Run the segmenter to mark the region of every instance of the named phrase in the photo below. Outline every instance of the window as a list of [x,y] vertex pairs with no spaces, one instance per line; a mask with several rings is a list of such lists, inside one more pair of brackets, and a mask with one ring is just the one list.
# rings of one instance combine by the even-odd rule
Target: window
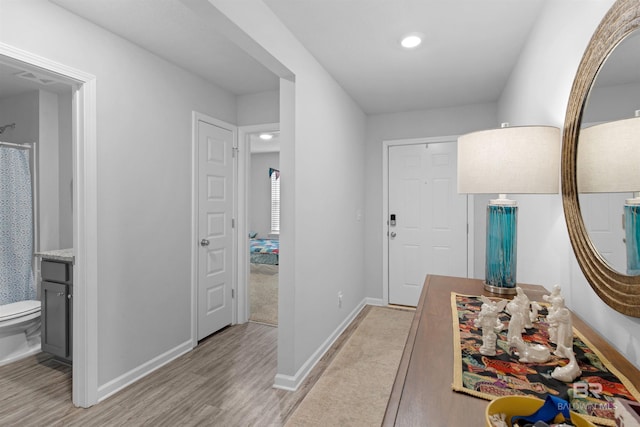
[[271,233],[279,233],[280,229],[280,172],[274,169],[270,175],[271,183]]

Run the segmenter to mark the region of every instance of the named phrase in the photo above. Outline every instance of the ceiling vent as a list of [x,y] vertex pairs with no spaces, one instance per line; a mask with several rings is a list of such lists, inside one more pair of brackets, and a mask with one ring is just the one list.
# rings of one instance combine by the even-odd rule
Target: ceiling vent
[[14,75],[18,77],[38,83],[44,85],[50,85],[58,82],[57,81],[47,76],[30,71],[20,71],[14,74]]

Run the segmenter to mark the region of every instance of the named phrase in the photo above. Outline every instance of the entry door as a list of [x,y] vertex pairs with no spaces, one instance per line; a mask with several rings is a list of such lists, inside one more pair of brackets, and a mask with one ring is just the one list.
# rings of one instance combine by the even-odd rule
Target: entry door
[[233,310],[232,305],[233,276],[232,272],[233,260],[233,231],[232,226],[233,206],[233,179],[234,175],[233,140],[234,135],[232,131],[200,120],[198,124],[198,143],[199,183],[198,187],[199,209],[198,236],[199,234],[198,279],[198,340],[203,338],[232,323]]
[[389,207],[388,245],[389,249],[389,303],[410,306],[416,306],[427,274],[435,274],[467,277],[467,196],[457,194],[457,140],[453,142],[397,146],[389,146]]

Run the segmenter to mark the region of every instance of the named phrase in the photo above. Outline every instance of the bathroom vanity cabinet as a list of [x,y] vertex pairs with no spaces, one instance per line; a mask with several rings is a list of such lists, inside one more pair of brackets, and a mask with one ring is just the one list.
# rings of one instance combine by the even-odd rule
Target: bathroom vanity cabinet
[[73,272],[73,263],[43,258],[41,262],[42,292],[41,298],[42,304],[42,351],[53,354],[63,361],[71,364],[72,358],[72,336]]

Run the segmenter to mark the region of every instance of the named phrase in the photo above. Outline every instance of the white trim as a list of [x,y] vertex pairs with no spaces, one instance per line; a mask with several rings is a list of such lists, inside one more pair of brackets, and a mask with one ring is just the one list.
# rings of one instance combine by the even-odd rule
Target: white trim
[[285,375],[281,374],[277,374],[275,378],[274,388],[290,391],[296,391],[314,367],[340,336],[353,321],[366,305],[366,297],[355,308],[324,342],[307,360],[298,370],[294,376]]
[[[95,79],[85,83],[74,95],[74,156],[74,231],[73,235],[75,260],[73,283],[78,285],[74,286],[73,323],[73,403],[86,408],[98,402],[98,234],[97,179],[96,84]],[[84,118],[79,112],[84,110]]]
[[139,366],[99,387],[99,401],[102,401],[128,386],[132,384],[156,370],[186,353],[192,350],[191,343],[191,339],[185,342]]
[[197,337],[198,311],[198,247],[196,242],[198,241],[198,150],[198,114],[194,110],[192,113],[192,164],[191,168],[192,172],[191,197],[192,220],[191,227],[191,317],[191,334],[192,348],[196,347],[198,343]]
[[2,63],[17,65],[23,69],[25,65],[56,75],[56,79],[74,87],[72,112],[74,201],[73,210],[73,237],[75,261],[73,282],[82,286],[74,287],[73,322],[73,343],[72,400],[75,406],[88,407],[97,403],[98,389],[98,362],[97,293],[98,285],[97,262],[97,181],[96,76],[0,42],[0,54]]
[[[389,273],[388,269],[389,247],[387,236],[388,230],[387,220],[389,216],[388,208],[389,194],[389,175],[388,171],[389,151],[389,147],[394,146],[452,142],[457,140],[459,136],[453,135],[448,136],[402,139],[384,140],[382,144],[382,174],[383,180],[382,203],[382,234],[383,239],[382,262],[382,301],[385,305],[389,303]],[[467,196],[467,220],[468,224],[467,247],[467,277],[472,277],[474,265],[473,226],[473,196]]]
[[385,304],[389,304],[389,291],[388,287],[389,279],[389,265],[388,267],[389,253],[388,236],[389,230],[388,217],[389,219],[388,207],[389,191],[388,187],[389,185],[388,156],[389,146],[394,144],[391,142],[383,141],[382,148],[382,175],[383,179],[382,192],[382,228],[381,235],[383,239],[382,254],[382,299]]
[[[199,175],[198,158],[199,154],[198,133],[198,122],[202,121],[232,132],[232,144],[234,148],[238,148],[238,127],[234,125],[193,110],[192,115],[192,177],[191,196],[192,202],[191,249],[191,340],[192,348],[196,347],[198,343],[197,325],[198,321],[198,244],[199,240],[198,229],[199,212],[198,195]],[[232,288],[237,296],[237,277],[238,273],[236,256],[238,244],[238,220],[233,230],[231,255],[236,259],[231,259],[232,273]],[[238,202],[237,198],[238,190],[238,158],[234,155],[233,180],[233,192],[234,196],[233,207],[233,217],[238,219],[237,208]],[[232,301],[232,324],[238,323],[238,313],[237,304]]]
[[366,305],[377,306],[384,306],[388,305],[384,300],[380,298],[376,298],[366,297],[365,299],[365,303]]
[[237,323],[244,323],[248,321],[249,315],[248,283],[249,279],[249,261],[248,257],[249,249],[247,236],[249,232],[249,189],[251,166],[250,135],[255,133],[264,132],[274,132],[279,131],[279,123],[264,124],[247,126],[240,126],[238,129],[238,149],[237,210],[238,249],[237,256],[238,265],[237,270],[238,274],[237,291],[237,304],[238,310]]

